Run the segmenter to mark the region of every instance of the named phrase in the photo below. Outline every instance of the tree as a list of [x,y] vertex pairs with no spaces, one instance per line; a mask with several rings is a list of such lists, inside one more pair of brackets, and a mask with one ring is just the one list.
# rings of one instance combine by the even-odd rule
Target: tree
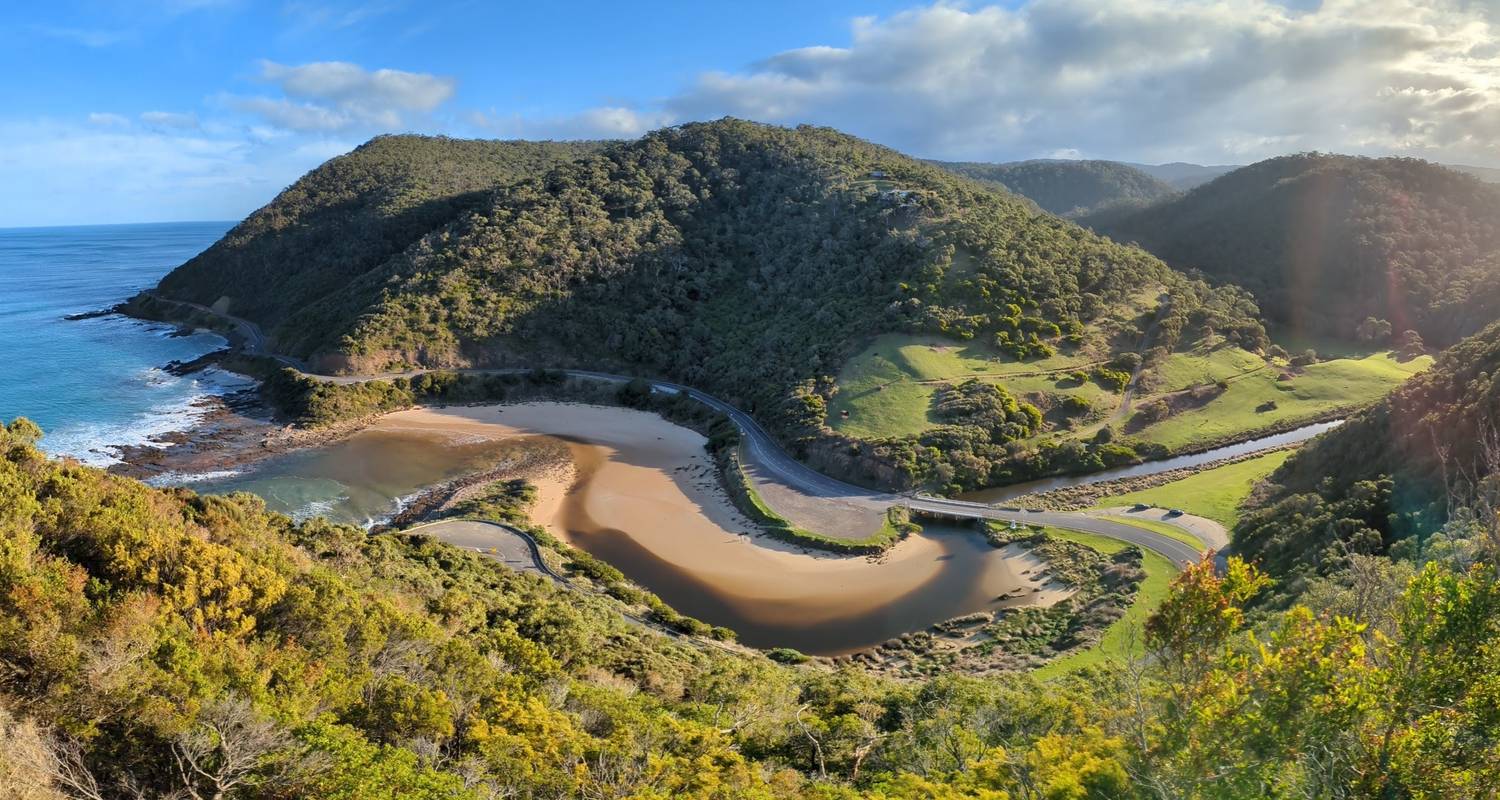
[[1315,349],[1307,348],[1299,355],[1292,357],[1289,361],[1290,365],[1294,367],[1302,367],[1311,365],[1317,363],[1318,359],[1318,355]]
[[1244,626],[1244,605],[1272,582],[1266,574],[1236,557],[1230,557],[1222,576],[1217,574],[1213,560],[1208,558],[1189,566],[1173,580],[1172,591],[1146,622],[1146,644],[1167,670],[1172,683],[1185,686],[1194,683],[1205,670],[1226,640]]
[[194,725],[174,738],[170,747],[182,790],[195,800],[221,800],[240,787],[261,787],[275,785],[289,776],[298,764],[297,753],[293,748],[294,740],[287,731],[255,711],[246,699],[229,694],[210,705]]
[[1398,346],[1398,352],[1402,358],[1416,358],[1426,352],[1426,346],[1420,334],[1414,330],[1407,330],[1401,334]]
[[1372,343],[1385,342],[1391,337],[1392,331],[1391,323],[1383,319],[1370,316],[1364,319],[1356,328],[1356,336],[1360,342]]

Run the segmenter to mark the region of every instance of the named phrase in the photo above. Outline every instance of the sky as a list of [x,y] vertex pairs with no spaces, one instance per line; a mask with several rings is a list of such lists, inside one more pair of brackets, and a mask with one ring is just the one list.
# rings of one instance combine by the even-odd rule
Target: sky
[[920,157],[988,161],[1057,157],[1235,165],[1302,150],[1412,156],[1448,163],[1500,166],[1500,0],[1302,0],[1280,3],[1263,0],[1026,0],[924,4],[876,0],[640,2],[504,2],[480,0],[13,0],[0,6],[0,227],[242,218],[317,164],[384,132],[493,138],[630,138],[663,126],[729,115],[771,123],[828,125]]

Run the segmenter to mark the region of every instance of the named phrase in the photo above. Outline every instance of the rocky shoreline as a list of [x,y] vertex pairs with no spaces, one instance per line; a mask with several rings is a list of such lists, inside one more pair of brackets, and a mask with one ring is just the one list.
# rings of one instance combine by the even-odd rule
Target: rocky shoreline
[[118,446],[113,449],[120,462],[107,467],[110,473],[148,481],[166,475],[192,475],[236,470],[272,456],[340,441],[368,424],[363,421],[316,430],[304,429],[280,422],[260,398],[258,389],[246,389],[232,394],[203,397],[194,403],[201,413],[190,427],[153,436],[148,444]]

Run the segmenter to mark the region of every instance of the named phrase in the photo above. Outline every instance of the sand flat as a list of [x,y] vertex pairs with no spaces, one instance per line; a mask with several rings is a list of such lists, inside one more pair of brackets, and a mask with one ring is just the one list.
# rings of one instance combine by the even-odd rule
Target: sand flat
[[877,617],[912,630],[948,617],[996,606],[994,599],[1020,589],[1027,604],[1050,604],[1068,593],[1020,573],[1036,566],[1028,559],[997,551],[973,534],[912,535],[878,560],[805,550],[754,533],[755,527],[734,509],[717,481],[701,435],[649,413],[623,408],[553,403],[532,404],[415,409],[386,415],[373,427],[383,431],[437,433],[460,437],[506,438],[543,435],[565,438],[574,454],[574,468],[532,477],[540,492],[532,518],[572,544],[604,557],[682,610],[721,623],[710,612],[732,606],[734,622],[782,626],[792,623],[808,629]]

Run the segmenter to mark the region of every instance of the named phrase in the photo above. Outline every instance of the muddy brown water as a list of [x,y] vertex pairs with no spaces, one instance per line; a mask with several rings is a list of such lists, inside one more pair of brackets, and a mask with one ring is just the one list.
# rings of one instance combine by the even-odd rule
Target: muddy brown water
[[1003,557],[970,527],[954,525],[927,525],[921,536],[937,543],[939,568],[931,578],[915,588],[891,596],[882,606],[832,614],[823,599],[773,599],[729,591],[663,558],[640,544],[627,532],[596,520],[589,510],[589,497],[599,467],[612,455],[575,440],[574,459],[579,471],[576,481],[564,499],[557,518],[573,544],[610,563],[639,584],[651,590],[680,613],[733,629],[742,643],[759,648],[789,647],[814,655],[839,655],[855,652],[938,622],[967,614],[1027,604],[1027,596],[1000,599],[999,594],[1014,588],[1008,569],[1000,568]]
[[[514,438],[448,437],[427,432],[370,429],[328,446],[269,459],[232,478],[193,485],[206,492],[249,491],[263,496],[270,508],[300,517],[320,515],[342,522],[365,524],[390,516],[403,500],[426,487],[509,460],[519,461],[536,448],[568,447],[579,472],[550,523],[575,545],[608,562],[683,614],[735,630],[742,642],[755,647],[791,647],[815,655],[847,654],[958,615],[1033,602],[1028,584],[1016,598],[1000,599],[1023,585],[1018,573],[1030,564],[1005,557],[969,528],[932,526],[920,536],[926,541],[905,543],[907,555],[896,564],[868,563],[863,558],[794,553],[785,544],[751,542],[723,521],[725,509],[700,499],[702,478],[663,467],[661,450],[637,452],[594,444],[584,438],[529,435]],[[699,541],[653,550],[642,544],[640,515],[611,510],[640,498],[641,489],[615,481],[601,487],[598,472],[607,464],[659,470],[682,490],[673,500],[716,521],[675,527]],[[729,557],[759,558],[767,549],[765,592],[753,582],[721,580],[690,568],[705,561],[685,554],[706,536],[718,538]],[[773,573],[791,558],[796,575]],[[672,516],[652,517],[652,524],[673,527]],[[739,550],[726,547],[727,540],[738,542]],[[888,585],[889,598],[879,594]]]

